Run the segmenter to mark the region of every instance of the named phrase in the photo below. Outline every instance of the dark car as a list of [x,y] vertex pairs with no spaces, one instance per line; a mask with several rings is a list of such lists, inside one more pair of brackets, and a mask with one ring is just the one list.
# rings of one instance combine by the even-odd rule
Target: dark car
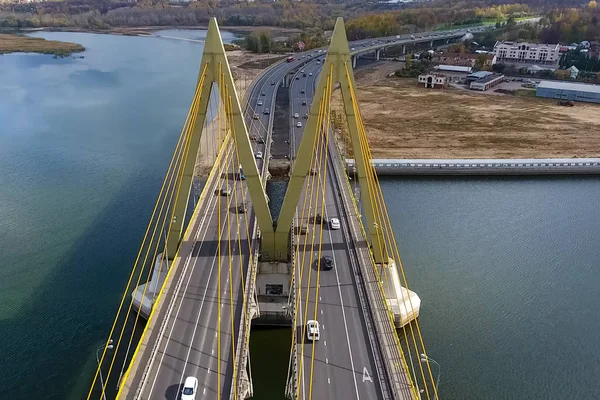
[[267,109],[266,109],[262,112],[266,115],[269,115],[270,113],[271,112]]
[[306,77],[308,75],[305,73],[303,73],[303,77]]
[[264,139],[261,137],[259,137],[257,141],[257,143],[262,144],[264,144]]
[[305,94],[305,90],[301,90],[301,94]]
[[275,85],[275,82],[273,81],[272,80],[271,85]]
[[306,100],[303,100],[302,103],[302,105],[306,105]]
[[245,213],[246,211],[246,205],[244,204],[240,204],[238,207],[238,212],[241,213]]
[[261,96],[265,96],[267,95],[263,92],[262,91]]
[[298,76],[296,76],[296,80],[299,80],[301,78]]
[[320,269],[327,271],[333,269],[334,265],[334,261],[332,257],[328,256],[322,256],[320,260]]
[[315,221],[315,223],[322,223],[323,218],[322,218],[321,214],[317,214],[314,219]]

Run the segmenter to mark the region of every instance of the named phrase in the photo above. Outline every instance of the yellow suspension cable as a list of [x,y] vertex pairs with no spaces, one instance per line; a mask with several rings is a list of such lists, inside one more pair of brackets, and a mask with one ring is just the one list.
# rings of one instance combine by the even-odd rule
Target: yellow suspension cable
[[[326,194],[326,189],[328,162],[328,142],[330,121],[332,82],[333,65],[330,65],[329,77],[326,88],[326,102],[327,106],[326,115],[327,122],[323,126],[319,126],[318,129],[323,132],[324,139],[322,145],[324,149],[325,157],[324,155],[323,178],[321,188],[321,214],[324,219],[325,214]],[[320,231],[319,246],[317,264],[317,277],[315,297],[314,316],[313,320],[317,321],[317,315],[319,299],[320,279],[320,267],[322,254],[323,232],[324,223],[320,223]],[[312,346],[310,378],[309,395],[309,400],[312,400],[313,377],[314,367],[315,345]],[[321,181],[321,168],[319,171],[319,184]]]
[[[190,122],[187,126],[186,137],[187,135],[186,142],[184,151],[181,157],[184,157],[179,164],[177,172],[178,182],[171,190],[170,201],[173,197],[173,194],[176,189],[180,187],[183,174],[183,169],[188,156],[190,144],[200,102],[199,96],[191,108],[192,114]],[[126,322],[130,315],[133,304],[133,297],[132,297],[125,319],[118,338],[108,372],[106,381],[101,394],[104,395],[105,388],[110,379],[112,370],[126,326]],[[153,242],[158,226],[158,221],[152,233],[150,244]],[[142,266],[145,265],[152,246],[148,247]],[[156,247],[154,260],[158,251],[158,247],[160,240],[160,233]],[[164,219],[161,230],[164,228],[168,211],[164,215]],[[139,274],[136,285],[139,285],[142,274]],[[148,285],[147,283],[144,288],[143,295],[145,295]],[[161,213],[166,200],[166,195],[161,208]],[[151,276],[150,271],[147,278],[147,282]],[[131,340],[134,334],[132,330]]]
[[[400,264],[406,290],[409,290],[407,282],[401,262],[396,241],[392,230],[391,223],[380,185],[378,179],[377,174],[373,173],[372,168],[369,161],[369,169],[375,191],[374,195],[378,197],[376,204],[380,205],[382,209],[380,216],[385,221],[380,225],[384,231],[384,236],[387,240],[389,248],[393,250],[398,264]],[[357,107],[356,114],[359,126],[359,131],[361,134],[361,142],[368,160],[372,157],[361,115]],[[424,383],[426,394],[429,399],[429,393],[424,372],[421,363],[418,363]],[[417,356],[420,356],[411,322],[409,324],[414,346]],[[417,319],[415,322],[417,329],[419,338],[424,352],[424,344]],[[430,379],[433,381],[432,371],[428,361],[426,361]],[[409,295],[410,312],[414,313],[414,308]],[[353,99],[357,99],[354,88],[350,87]],[[410,352],[410,345],[406,335],[406,329],[403,328],[408,347]],[[437,390],[434,385],[434,399],[438,398]],[[404,296],[402,296],[403,304],[406,310],[408,310]],[[353,102],[357,105],[357,101]],[[348,74],[348,68],[346,68]]]
[[[308,306],[310,299],[310,288],[313,254],[315,234],[314,226],[312,230],[310,253],[309,251],[308,276],[308,282],[306,290],[305,303],[305,311],[300,315],[302,315],[301,319],[303,323],[302,328],[302,342],[300,366],[298,382],[299,382],[296,395],[296,399],[298,398],[300,390],[300,384],[303,379],[304,349],[304,345],[306,332],[306,324],[308,313]],[[324,90],[320,102],[319,112],[317,120],[315,137],[317,141],[317,145],[316,149],[320,149],[319,143],[320,143],[319,127],[322,123],[323,115],[325,104],[324,98],[325,92]],[[313,197],[312,195],[315,187],[314,182],[316,175],[309,179],[312,181],[310,187],[309,213],[312,208]],[[305,268],[305,263],[304,263],[308,241],[305,240],[302,258],[301,268]],[[300,288],[298,292],[301,297],[301,288],[302,282],[299,282]],[[317,166],[321,164],[320,157],[318,156]],[[313,217],[313,226],[314,224],[317,216]]]
[[[173,172],[174,163],[178,156],[179,149],[184,146],[186,133],[185,127],[190,118],[191,112],[191,107],[185,123],[177,143],[164,180],[157,199],[141,245],[121,300],[107,340],[103,351],[86,399],[89,400],[91,396],[108,348],[108,344],[116,327],[125,299],[127,295],[140,258],[144,248],[148,234],[150,230],[165,188],[170,181],[169,177]],[[206,73],[206,66],[202,72],[200,83],[197,85],[192,104],[199,98]],[[144,263],[142,263],[142,269],[139,273],[141,277],[143,270]],[[152,239],[148,246],[151,247]]]
[[[233,400],[237,399],[237,392],[236,357],[234,313],[233,296],[233,277],[232,273],[233,265],[233,254],[231,246],[231,213],[227,212],[228,234],[229,272],[230,306],[231,332],[231,348],[233,364],[232,386],[233,396]],[[231,108],[232,106],[228,88],[226,86],[225,91],[225,113],[228,124],[228,128],[235,130],[235,126],[233,123],[233,113]],[[233,188],[232,195],[233,199],[237,201],[237,184],[235,180],[235,161],[237,153],[236,136],[234,131],[233,137],[236,150],[236,154],[232,154],[231,171],[232,169]],[[238,243],[240,239],[239,233],[240,235],[238,220],[238,211],[237,204],[234,204],[235,213],[238,238]],[[242,259],[242,255],[240,251],[239,256],[240,260]],[[229,172],[226,175],[228,180]]]
[[[308,195],[309,188],[312,188],[312,182],[314,179],[309,171],[309,176],[306,182],[306,187],[304,196],[297,243],[295,252],[294,263],[292,267],[292,276],[290,284],[291,285],[295,284],[296,276],[296,269],[298,265],[300,246],[301,229],[304,224],[306,207],[308,198],[311,197],[311,202],[312,204],[312,199],[311,195]],[[304,239],[304,247],[302,257],[302,261],[300,264],[300,273],[298,285],[300,285],[297,289],[295,295],[295,312],[294,310],[292,337],[290,353],[291,355],[294,350],[294,346],[296,339],[296,327],[300,303],[301,297],[301,291],[302,279],[304,268],[304,258],[306,251],[307,241]],[[311,154],[310,168],[317,170],[315,154],[314,150]],[[317,149],[316,145],[318,136],[315,133],[313,140],[313,149]],[[309,215],[310,213],[311,205],[309,207]],[[306,221],[307,229],[308,227],[308,221]],[[304,318],[300,317],[301,321]]]

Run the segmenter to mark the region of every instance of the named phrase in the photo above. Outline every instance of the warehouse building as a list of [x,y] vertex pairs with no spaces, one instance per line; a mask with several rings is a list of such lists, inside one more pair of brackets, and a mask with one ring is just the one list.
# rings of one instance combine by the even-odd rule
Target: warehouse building
[[485,91],[503,82],[504,80],[504,74],[491,74],[483,77],[470,83],[469,88],[473,90]]
[[543,81],[537,86],[536,96],[539,97],[586,102],[600,103],[600,85],[553,81]]

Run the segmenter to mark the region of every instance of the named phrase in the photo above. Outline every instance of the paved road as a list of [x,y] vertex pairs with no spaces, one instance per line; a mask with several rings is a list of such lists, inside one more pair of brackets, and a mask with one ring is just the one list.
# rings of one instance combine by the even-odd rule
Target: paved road
[[[307,199],[304,220],[308,227],[308,234],[300,236],[300,254],[298,258],[299,266],[296,270],[296,277],[301,295],[296,331],[298,343],[298,360],[303,359],[301,371],[302,379],[299,388],[299,398],[338,399],[377,399],[382,397],[372,350],[366,330],[363,312],[360,306],[354,275],[350,266],[351,256],[342,230],[331,230],[327,224],[323,224],[321,256],[333,257],[335,268],[330,271],[317,271],[316,264],[319,249],[317,244],[321,235],[321,225],[313,223],[313,216],[322,212],[321,196],[317,196],[314,189],[312,207],[309,211],[310,198]],[[314,83],[322,65],[312,61],[304,67],[305,78],[301,71],[291,86],[291,100],[294,140],[291,145],[298,147],[306,120],[303,118],[313,97]],[[334,161],[330,152],[328,158],[324,215],[329,218],[340,216],[340,210],[338,190],[332,171]],[[301,338],[307,320],[314,319],[316,306],[316,318],[320,324],[321,339],[315,344]],[[304,197],[311,194],[305,188],[298,207],[298,218],[302,218]],[[306,180],[313,186],[317,185],[319,175]],[[325,171],[325,159],[323,158],[317,171]],[[302,255],[305,239],[307,243],[307,250],[302,264]],[[315,236],[315,247],[310,255],[313,231]],[[316,299],[317,277],[319,281],[318,303]],[[302,128],[296,126],[297,121],[302,121]],[[311,397],[311,364],[313,364]],[[300,118],[293,118],[295,112]]]
[[[217,399],[219,390],[223,399],[229,399],[233,370],[232,331],[237,336],[241,319],[243,291],[242,275],[245,279],[249,258],[248,231],[251,235],[254,227],[254,218],[248,194],[245,199],[248,204],[248,225],[243,215],[236,216],[235,209],[242,201],[242,191],[246,190],[244,182],[237,179],[239,164],[231,160],[223,169],[222,173],[208,190],[208,197],[192,222],[190,238],[182,243],[178,258],[174,262],[179,264],[175,275],[156,316],[157,326],[152,332],[147,350],[140,353],[141,366],[130,374],[132,389],[125,398],[132,398],[139,387],[142,399],[177,399],[183,382],[187,376],[195,376],[199,381],[198,398]],[[261,111],[272,106],[274,93],[282,74],[294,66],[284,63],[273,68],[258,80],[250,96],[250,105],[257,111],[259,119],[255,121],[251,109],[247,114],[248,129],[251,135],[266,136],[265,127],[269,127],[271,112],[268,116]],[[215,189],[228,185],[235,193],[228,197],[213,195]],[[228,250],[228,236],[231,241],[232,251],[231,262],[234,267],[229,275],[230,258]],[[265,144],[252,142],[254,150],[265,152]],[[219,264],[217,239],[221,241],[221,255]],[[221,303],[218,302],[219,276],[221,281]],[[229,235],[227,217],[233,227]],[[219,307],[221,314],[221,325],[218,329]],[[263,161],[257,160],[260,170]],[[256,106],[260,100],[264,106]]]

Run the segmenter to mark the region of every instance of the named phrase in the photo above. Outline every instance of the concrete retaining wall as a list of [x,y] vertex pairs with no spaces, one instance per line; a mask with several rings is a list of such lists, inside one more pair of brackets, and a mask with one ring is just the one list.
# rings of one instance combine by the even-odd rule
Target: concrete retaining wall
[[[600,158],[551,158],[549,159],[373,159],[371,164],[375,166],[377,174],[382,176],[413,175],[537,175],[582,174],[600,174]],[[354,173],[354,160],[347,158],[346,163],[349,175]]]

